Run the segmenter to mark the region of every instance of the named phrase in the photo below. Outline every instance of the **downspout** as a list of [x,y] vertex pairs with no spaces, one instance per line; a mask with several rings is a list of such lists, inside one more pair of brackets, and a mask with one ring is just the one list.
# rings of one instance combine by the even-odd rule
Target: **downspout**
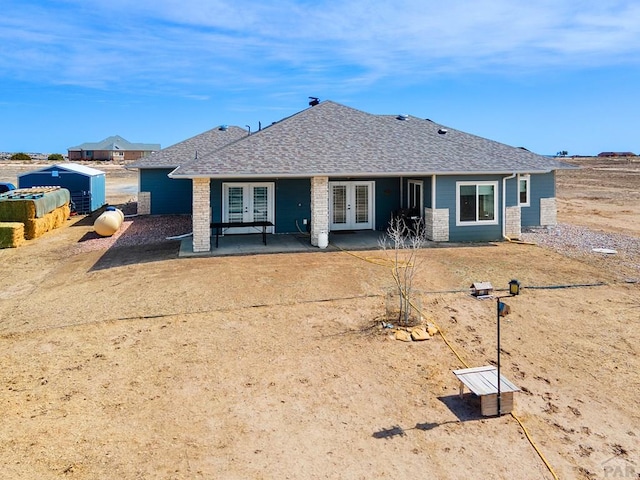
[[506,236],[506,180],[512,179],[516,177],[516,172],[507,177],[503,177],[502,200],[502,238],[511,241],[511,239]]

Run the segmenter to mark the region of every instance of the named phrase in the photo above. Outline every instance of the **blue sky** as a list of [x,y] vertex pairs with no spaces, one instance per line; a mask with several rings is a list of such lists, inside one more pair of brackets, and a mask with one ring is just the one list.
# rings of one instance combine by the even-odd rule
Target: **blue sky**
[[0,24],[0,151],[65,153],[68,147],[118,134],[132,142],[160,143],[163,148],[221,124],[248,126],[253,130],[306,108],[309,95],[331,100],[376,114],[407,114],[430,119],[451,127],[544,154],[566,150],[571,154],[596,154],[602,151],[640,151],[640,3],[636,0],[449,0],[344,1],[308,0],[4,0]]

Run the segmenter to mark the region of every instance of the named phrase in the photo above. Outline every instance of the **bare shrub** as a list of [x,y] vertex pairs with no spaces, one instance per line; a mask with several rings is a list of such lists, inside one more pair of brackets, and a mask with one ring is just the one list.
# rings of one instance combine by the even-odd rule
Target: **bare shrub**
[[400,325],[407,326],[411,323],[412,313],[419,318],[419,313],[416,308],[418,301],[414,286],[414,280],[421,262],[417,252],[425,245],[428,240],[423,219],[414,220],[409,224],[405,218],[393,216],[386,231],[386,235],[379,240],[379,246],[391,261],[392,265],[392,275],[396,283],[397,301],[397,321]]

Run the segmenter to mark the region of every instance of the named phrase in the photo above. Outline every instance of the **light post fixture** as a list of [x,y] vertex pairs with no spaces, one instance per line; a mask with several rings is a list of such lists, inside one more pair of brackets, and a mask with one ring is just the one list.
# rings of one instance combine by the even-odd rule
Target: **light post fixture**
[[520,281],[513,279],[509,282],[509,295],[496,297],[497,327],[497,416],[501,416],[501,374],[500,353],[501,349],[500,344],[500,320],[501,316],[508,314],[508,309],[506,305],[499,300],[518,295],[520,292]]

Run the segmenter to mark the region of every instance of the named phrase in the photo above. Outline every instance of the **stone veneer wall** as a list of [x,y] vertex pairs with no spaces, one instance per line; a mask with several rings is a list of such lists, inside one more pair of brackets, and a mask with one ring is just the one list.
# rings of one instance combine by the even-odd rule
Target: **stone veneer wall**
[[149,215],[151,212],[151,192],[139,192],[137,196],[138,197],[137,204],[137,213],[140,215]]
[[311,244],[318,247],[318,237],[320,233],[328,233],[329,229],[329,194],[328,177],[313,177],[311,180]]
[[449,241],[449,209],[439,209],[425,208],[425,227],[428,239],[434,241]]
[[540,226],[555,226],[557,223],[557,202],[555,196],[550,198],[540,198]]
[[204,252],[209,251],[211,247],[210,210],[210,178],[193,178],[193,185],[192,223],[193,233],[193,252]]
[[506,216],[505,235],[510,238],[515,239],[519,239],[521,235],[521,208],[518,206],[506,207]]

